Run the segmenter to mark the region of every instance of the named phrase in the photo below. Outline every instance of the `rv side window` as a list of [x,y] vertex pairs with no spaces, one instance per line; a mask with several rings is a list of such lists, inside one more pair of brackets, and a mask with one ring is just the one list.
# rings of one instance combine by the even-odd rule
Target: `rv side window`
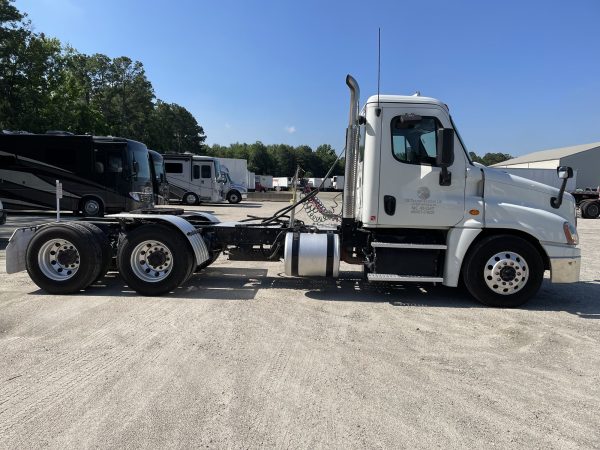
[[436,131],[438,127],[437,120],[433,117],[422,117],[418,122],[410,121],[402,121],[403,117],[400,116],[393,119],[391,123],[392,147],[392,151],[395,158],[403,163],[422,165],[436,165]]
[[45,160],[49,164],[71,172],[77,171],[77,155],[75,151],[70,148],[50,147],[45,149]]
[[211,172],[211,167],[206,165],[204,166],[202,166],[202,178],[210,178],[212,177]]
[[165,163],[165,171],[168,173],[175,173],[179,174],[183,173],[183,167],[182,163],[167,163],[169,162]]
[[199,179],[200,177],[200,166],[198,165],[194,165],[193,168],[193,178],[195,179]]

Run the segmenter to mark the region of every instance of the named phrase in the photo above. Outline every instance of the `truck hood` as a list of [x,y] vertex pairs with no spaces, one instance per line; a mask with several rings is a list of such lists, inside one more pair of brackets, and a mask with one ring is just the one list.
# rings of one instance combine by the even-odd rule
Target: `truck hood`
[[535,209],[558,215],[575,225],[575,201],[572,195],[566,192],[564,193],[562,205],[557,209],[553,208],[550,203],[551,197],[558,197],[559,189],[531,180],[504,172],[500,169],[496,169],[487,167],[482,167],[485,177],[485,194],[486,204],[489,202],[507,203]]

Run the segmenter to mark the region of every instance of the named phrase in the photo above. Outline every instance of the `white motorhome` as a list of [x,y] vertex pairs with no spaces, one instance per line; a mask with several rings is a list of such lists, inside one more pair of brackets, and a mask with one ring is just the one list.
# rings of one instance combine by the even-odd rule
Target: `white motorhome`
[[179,155],[173,155],[165,154],[164,159],[165,169],[167,178],[170,188],[170,201],[179,201],[184,204],[189,205],[196,205],[203,201],[208,202],[219,202],[224,200],[224,178],[221,173],[221,166],[217,158],[187,154]]

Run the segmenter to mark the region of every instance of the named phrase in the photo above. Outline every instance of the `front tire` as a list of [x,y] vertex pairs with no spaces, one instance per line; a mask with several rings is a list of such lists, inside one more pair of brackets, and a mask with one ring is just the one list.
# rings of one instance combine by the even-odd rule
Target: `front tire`
[[179,232],[167,226],[159,224],[143,225],[128,233],[121,242],[117,255],[117,261],[120,273],[130,288],[145,296],[159,296],[172,291],[186,281],[195,263],[194,256],[185,237]]
[[542,257],[537,249],[525,239],[510,235],[499,235],[485,238],[476,243],[465,259],[462,271],[464,281],[468,291],[480,302],[491,307],[516,307],[523,304],[536,294],[542,283],[544,271],[544,263]]
[[232,191],[231,191],[227,194],[227,198],[228,202],[232,204],[236,204],[238,203],[242,200],[242,196],[241,195],[238,191],[234,190]]

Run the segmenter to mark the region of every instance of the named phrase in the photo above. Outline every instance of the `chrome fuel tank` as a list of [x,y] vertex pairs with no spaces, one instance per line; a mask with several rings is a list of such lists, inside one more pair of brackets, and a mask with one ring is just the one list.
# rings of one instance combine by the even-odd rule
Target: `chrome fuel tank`
[[286,235],[284,253],[284,262],[286,275],[293,276],[329,276],[336,277],[339,275],[340,253],[340,239],[338,234],[330,233],[303,233],[291,232]]

